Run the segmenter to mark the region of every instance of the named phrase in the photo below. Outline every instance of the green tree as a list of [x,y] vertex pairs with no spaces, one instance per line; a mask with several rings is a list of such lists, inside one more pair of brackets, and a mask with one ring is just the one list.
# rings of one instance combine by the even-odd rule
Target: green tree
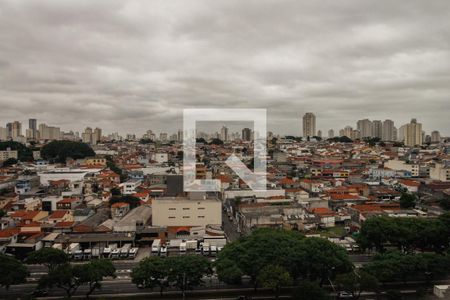
[[45,247],[38,250],[30,253],[26,260],[26,263],[31,264],[42,264],[47,267],[49,272],[53,272],[56,268],[69,262],[69,258],[67,254],[63,251],[58,249]]
[[414,194],[405,192],[405,193],[402,194],[400,198],[400,204],[401,208],[406,208],[404,209],[413,208],[415,205],[416,201],[416,197]]
[[0,286],[4,287],[8,290],[11,285],[25,283],[28,272],[25,266],[18,260],[13,257],[2,254],[0,254],[0,270],[1,268],[0,277]]
[[81,285],[88,285],[88,290],[85,297],[89,297],[96,289],[101,289],[101,282],[106,277],[115,277],[115,269],[111,261],[99,259],[101,260],[93,260],[88,263],[73,265],[67,263],[59,265],[47,274],[41,277],[38,284],[39,288],[51,288],[55,287],[65,291],[67,298],[71,298],[76,292]]
[[10,158],[6,160],[2,163],[3,167],[6,167],[14,165],[18,163],[18,160],[14,158]]
[[62,163],[64,163],[68,157],[75,159],[80,159],[91,156],[95,156],[95,153],[90,146],[84,143],[72,141],[52,141],[42,147],[41,156],[45,159]]
[[18,151],[18,160],[23,161],[33,161],[33,156],[32,149],[27,147],[24,145],[18,142],[12,141],[2,141],[4,142],[0,142],[0,151],[3,151],[9,149]]
[[380,254],[375,256],[373,261],[363,266],[363,270],[368,273],[376,277],[380,281],[384,282],[393,281],[401,281],[405,283],[409,280],[430,280],[428,277],[437,278],[442,278],[450,273],[450,257],[447,255],[436,254],[432,253],[410,254],[405,254],[397,251]]
[[[264,228],[253,231],[250,235],[243,237],[232,243],[227,244],[218,256],[217,265],[230,265],[229,261],[234,262],[233,268],[238,268],[245,275],[250,276],[255,289],[258,285],[257,278],[261,270],[266,266],[275,262],[280,266],[284,267],[295,279],[300,273],[299,267],[295,263],[297,249],[300,247],[300,243],[304,236],[298,232]],[[219,277],[225,278],[228,277],[224,272],[230,270],[226,268],[217,268]]]
[[275,265],[268,265],[263,268],[258,276],[257,280],[260,285],[264,287],[272,289],[275,293],[275,298],[278,299],[280,290],[283,286],[287,286],[291,285],[293,281],[291,275],[283,267]]
[[443,198],[439,201],[440,206],[444,209],[446,210],[450,210],[450,197],[448,196]]
[[115,187],[116,188],[112,188],[111,191],[112,196],[121,196],[121,191],[120,189]]
[[217,271],[219,280],[228,284],[240,284],[242,280],[242,276],[244,275],[240,268],[237,266],[235,262],[229,259],[225,258],[218,261],[217,260],[216,267]]
[[328,281],[330,278],[334,278],[335,275],[345,273],[351,271],[353,267],[345,250],[341,247],[323,238],[318,238],[312,237],[303,240],[296,256],[296,263],[299,267],[303,278],[307,278],[312,281],[319,280],[321,285]]
[[65,291],[66,295],[69,299],[74,295],[81,284],[81,281],[79,280],[79,276],[82,272],[82,265],[73,266],[68,263],[57,267],[53,270],[47,274],[41,277],[38,283],[38,288],[52,288],[54,287],[59,288]]
[[81,284],[88,284],[88,290],[86,294],[86,299],[97,289],[101,289],[101,283],[105,277],[111,277],[116,278],[116,273],[115,275],[116,270],[111,261],[104,259],[97,259],[82,265],[76,270],[76,274],[78,277],[77,281]]
[[223,145],[224,143],[221,139],[215,138],[210,142],[210,145]]
[[312,299],[317,300],[327,300],[331,299],[329,296],[321,286],[316,282],[306,280],[302,282],[301,282],[299,286],[294,290],[292,298],[296,300],[308,300]]
[[110,170],[114,172],[120,176],[120,181],[122,182],[126,180],[127,176],[123,170],[116,165],[111,156],[106,156],[107,162],[107,166]]
[[211,266],[209,262],[205,257],[196,255],[183,255],[185,256],[169,257],[167,261],[169,267],[168,280],[170,284],[180,289],[184,294],[186,290],[192,289],[196,286],[202,285],[202,277],[207,274],[211,273]]
[[[258,277],[263,269],[268,265],[275,264],[283,268],[295,279],[300,277],[323,282],[337,274],[351,271],[352,265],[345,250],[338,246],[324,239],[314,238],[304,238],[302,234],[296,231],[290,231],[264,228],[253,231],[250,235],[243,237],[236,241],[225,246],[223,250],[219,253],[217,264],[227,265],[240,270],[242,274],[250,276],[255,289],[258,287]],[[217,268],[219,277],[225,278],[230,277],[225,272],[229,272],[229,268]],[[232,261],[234,264],[227,262]]]
[[357,240],[361,248],[366,249],[370,249],[375,248],[378,252],[383,252],[387,244],[397,246],[399,250],[406,252],[411,252],[415,249],[428,250],[433,250],[440,253],[444,252],[449,248],[450,240],[450,229],[449,224],[445,221],[447,217],[444,213],[440,218],[436,219],[399,218],[381,217],[371,217],[363,223],[359,234]]
[[153,290],[157,286],[159,289],[161,297],[163,294],[164,288],[168,286],[167,278],[169,274],[169,266],[168,259],[162,258],[158,256],[150,256],[139,262],[139,263],[132,271],[131,277],[133,283],[137,285],[141,285],[145,288],[149,288]]
[[359,299],[362,292],[365,291],[371,291],[378,292],[379,284],[377,279],[372,275],[362,271],[358,272],[354,271],[355,272],[350,272],[345,274],[341,274],[337,276],[335,281],[340,290],[342,290],[352,295],[353,299]]

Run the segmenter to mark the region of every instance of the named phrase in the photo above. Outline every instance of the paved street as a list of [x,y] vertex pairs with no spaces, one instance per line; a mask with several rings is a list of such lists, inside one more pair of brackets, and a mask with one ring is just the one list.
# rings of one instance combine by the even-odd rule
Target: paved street
[[240,237],[240,233],[237,232],[237,227],[236,220],[233,218],[231,221],[227,214],[227,212],[222,211],[222,215],[223,229],[227,237],[229,242],[232,242],[236,240]]

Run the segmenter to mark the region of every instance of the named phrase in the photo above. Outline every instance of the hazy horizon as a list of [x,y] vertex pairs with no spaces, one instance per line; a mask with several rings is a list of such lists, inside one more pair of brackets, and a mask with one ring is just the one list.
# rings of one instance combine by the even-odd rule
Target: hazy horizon
[[278,134],[302,135],[301,117],[307,112],[315,112],[317,119],[317,128],[326,136],[329,129],[339,130],[347,125],[355,127],[357,119],[394,120],[397,128],[416,117],[427,133],[438,129],[443,136],[450,136],[450,125],[448,121],[450,83],[450,1],[410,1],[406,2],[378,1],[268,1],[264,0],[242,1],[17,1],[7,0],[0,3],[0,125],[19,119],[27,129],[28,117],[67,130],[81,131],[86,127],[101,127],[104,133],[118,132],[142,134],[146,131],[173,133],[182,128],[181,118],[183,108],[268,108],[268,130]]

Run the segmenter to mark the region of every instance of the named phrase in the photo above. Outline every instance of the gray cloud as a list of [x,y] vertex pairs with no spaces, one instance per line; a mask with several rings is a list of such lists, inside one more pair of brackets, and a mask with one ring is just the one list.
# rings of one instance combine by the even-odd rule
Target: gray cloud
[[86,126],[100,126],[107,132],[117,131],[141,133],[148,129],[173,132],[180,128],[182,109],[196,107],[255,107],[268,109],[269,129],[279,133],[301,134],[300,117],[307,111],[315,111],[319,128],[325,132],[330,128],[339,129],[361,118],[394,119],[398,126],[416,116],[427,131],[437,129],[450,136],[448,113],[450,106],[450,2],[445,0],[429,1],[364,1],[358,0],[282,1],[276,0],[188,1],[67,1],[49,0],[21,1],[5,0],[0,3],[0,123],[36,117],[41,121],[67,129],[81,130]]

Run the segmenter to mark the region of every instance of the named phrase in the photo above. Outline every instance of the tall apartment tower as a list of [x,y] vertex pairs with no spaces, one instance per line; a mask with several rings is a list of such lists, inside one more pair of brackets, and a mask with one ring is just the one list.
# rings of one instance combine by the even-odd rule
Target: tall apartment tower
[[372,135],[373,137],[382,139],[383,127],[382,121],[380,120],[374,120],[372,123],[372,131],[373,129]]
[[309,137],[316,136],[316,118],[314,114],[310,112],[307,112],[303,117],[303,136],[305,137]]
[[440,133],[439,131],[433,131],[431,134],[431,142],[434,143],[439,143],[441,138]]
[[359,120],[357,123],[357,129],[360,133],[360,138],[364,138],[369,137],[369,138],[373,136],[373,126],[372,122],[368,119],[362,119],[364,120]]
[[334,131],[335,130],[332,129],[328,130],[328,138],[334,138]]
[[228,128],[224,126],[221,129],[220,135],[220,139],[223,141],[228,141],[229,136],[228,132]]
[[251,141],[252,137],[252,130],[249,128],[244,128],[242,131],[242,140],[245,141]]
[[321,138],[322,138],[322,131],[320,130],[317,131],[317,136]]
[[393,141],[395,140],[394,135],[397,135],[394,133],[395,125],[394,127],[394,122],[391,120],[388,119],[383,122],[382,139],[384,141]]
[[351,126],[345,126],[343,130],[343,134],[340,136],[347,136],[348,138],[352,138],[353,140],[354,136],[353,129]]
[[36,138],[43,140],[57,140],[61,139],[61,132],[59,127],[50,126],[46,126],[48,125],[41,123],[43,124],[39,124],[39,129],[36,134]]
[[417,145],[422,145],[423,141],[422,124],[417,122],[417,121],[414,117],[409,124],[406,124],[405,133],[405,145],[408,146],[413,147]]
[[13,139],[17,138],[22,135],[22,124],[18,121],[14,121],[11,125],[11,136]]
[[100,142],[102,135],[102,130],[98,127],[94,129],[92,137],[92,144],[94,144],[94,145]]
[[29,119],[29,138],[34,139],[34,140],[37,139],[37,120],[35,119]]
[[92,139],[93,133],[92,128],[89,127],[88,126],[82,134],[82,140],[83,142],[88,144],[92,144]]

